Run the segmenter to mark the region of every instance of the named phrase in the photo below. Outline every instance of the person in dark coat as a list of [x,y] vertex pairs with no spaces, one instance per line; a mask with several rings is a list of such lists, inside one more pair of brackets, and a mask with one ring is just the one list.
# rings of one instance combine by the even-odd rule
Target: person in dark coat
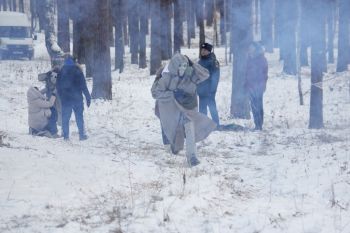
[[200,58],[198,63],[209,71],[210,75],[208,79],[202,82],[197,85],[197,93],[199,97],[199,112],[203,113],[203,114],[207,115],[207,109],[209,106],[210,113],[213,120],[219,128],[219,118],[215,98],[220,76],[220,67],[215,55],[212,51],[213,46],[208,43],[204,43],[201,45]]
[[245,85],[244,85],[248,93],[250,98],[250,102],[254,120],[255,126],[255,130],[262,130],[263,120],[264,122],[263,99],[263,95],[266,89],[266,85],[268,77],[268,64],[266,59],[264,55],[264,49],[260,44],[256,42],[252,42],[249,46],[248,51],[248,58],[246,70]]
[[62,130],[64,139],[67,140],[69,139],[69,121],[73,110],[74,112],[79,133],[79,140],[86,140],[87,138],[84,127],[83,110],[84,112],[83,95],[84,94],[86,101],[87,106],[89,107],[91,102],[91,97],[87,87],[84,75],[80,67],[75,62],[72,56],[68,56],[65,60],[62,68],[58,76],[57,83],[57,88],[59,96],[61,101],[62,109]]

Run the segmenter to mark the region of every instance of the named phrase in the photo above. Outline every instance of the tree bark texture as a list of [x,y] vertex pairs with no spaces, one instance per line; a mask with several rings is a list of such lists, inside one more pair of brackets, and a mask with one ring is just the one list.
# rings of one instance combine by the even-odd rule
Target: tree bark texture
[[313,12],[311,19],[311,25],[313,25],[313,30],[310,31],[311,47],[311,88],[310,105],[310,109],[309,128],[314,129],[318,129],[323,127],[323,91],[322,87],[324,66],[326,58],[325,54],[326,42],[325,44],[326,30],[326,21],[325,0],[320,0],[314,3]]
[[231,104],[230,113],[233,118],[250,119],[250,112],[248,96],[244,87],[245,78],[247,61],[247,51],[249,43],[253,40],[252,17],[252,0],[238,0],[232,2],[231,23],[232,28],[231,29],[233,60],[232,92],[231,97]]
[[160,68],[161,64],[161,42],[160,27],[161,23],[160,12],[160,0],[152,0],[151,3],[151,42],[150,73],[151,75],[155,74],[158,69]]

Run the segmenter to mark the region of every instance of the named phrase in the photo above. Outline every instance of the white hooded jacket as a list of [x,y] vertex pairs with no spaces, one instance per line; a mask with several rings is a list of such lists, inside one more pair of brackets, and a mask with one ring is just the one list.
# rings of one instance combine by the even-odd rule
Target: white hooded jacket
[[28,121],[29,127],[39,131],[43,130],[44,128],[48,123],[48,119],[51,115],[51,111],[50,109],[54,104],[56,98],[55,96],[51,96],[50,100],[46,100],[46,98],[43,93],[45,90],[40,91],[33,87],[32,87],[27,91],[28,113]]

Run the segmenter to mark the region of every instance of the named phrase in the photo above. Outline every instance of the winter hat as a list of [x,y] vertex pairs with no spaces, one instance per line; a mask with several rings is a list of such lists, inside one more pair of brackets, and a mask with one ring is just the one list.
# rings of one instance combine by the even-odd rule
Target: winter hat
[[203,43],[202,45],[201,43],[201,48],[204,49],[205,49],[210,52],[212,51],[213,47],[211,44],[207,43]]

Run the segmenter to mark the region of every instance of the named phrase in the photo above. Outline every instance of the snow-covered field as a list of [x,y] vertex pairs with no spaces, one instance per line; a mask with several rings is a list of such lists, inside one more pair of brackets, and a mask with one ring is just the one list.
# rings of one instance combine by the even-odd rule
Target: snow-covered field
[[[159,122],[153,113],[154,101],[150,94],[153,77],[149,77],[148,70],[139,70],[135,65],[127,65],[123,75],[113,71],[113,101],[93,101],[90,108],[85,110],[85,119],[89,140],[79,142],[75,122],[71,122],[71,141],[28,136],[26,91],[30,85],[42,85],[37,80],[37,74],[49,70],[49,62],[42,43],[37,45],[35,61],[0,61],[0,133],[3,137],[3,142],[0,146],[0,232],[44,232],[57,233],[96,232],[100,233],[133,232],[137,233],[154,232],[209,233],[213,232],[256,233],[350,233],[350,107],[349,84],[350,72],[339,74],[334,73],[334,66],[330,65],[324,86],[324,116],[325,128],[321,130],[308,130],[309,93],[305,94],[305,106],[299,106],[296,78],[282,75],[277,54],[267,55],[270,67],[269,78],[265,100],[265,123],[263,132],[214,132],[205,141],[198,144],[198,154],[201,164],[191,169],[184,166],[184,153],[174,156],[165,151],[162,145]],[[222,72],[217,99],[220,117],[223,123],[235,123],[252,128],[252,120],[239,120],[229,119],[229,111],[231,87],[231,65],[224,66],[224,49],[217,48],[216,52],[222,64]],[[302,68],[304,93],[310,89],[310,69]],[[195,60],[198,50],[186,50],[182,51]],[[87,83],[91,91],[92,80]]]

